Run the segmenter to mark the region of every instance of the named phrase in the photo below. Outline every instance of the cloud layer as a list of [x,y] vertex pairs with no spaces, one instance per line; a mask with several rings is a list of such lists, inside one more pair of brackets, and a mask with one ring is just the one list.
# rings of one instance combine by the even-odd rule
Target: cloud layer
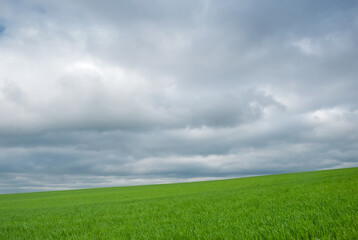
[[299,171],[358,166],[358,80],[358,4],[354,1],[241,1],[141,1],[63,1],[59,3],[40,0],[20,1],[1,0],[0,25],[0,193],[202,180]]

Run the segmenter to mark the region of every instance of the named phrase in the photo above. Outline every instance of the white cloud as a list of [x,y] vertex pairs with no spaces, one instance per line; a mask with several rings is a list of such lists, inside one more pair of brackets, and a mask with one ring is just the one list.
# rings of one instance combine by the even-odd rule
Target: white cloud
[[320,53],[320,47],[319,43],[313,41],[312,39],[308,38],[303,38],[301,39],[293,42],[292,45],[296,47],[305,54],[310,55],[319,55]]

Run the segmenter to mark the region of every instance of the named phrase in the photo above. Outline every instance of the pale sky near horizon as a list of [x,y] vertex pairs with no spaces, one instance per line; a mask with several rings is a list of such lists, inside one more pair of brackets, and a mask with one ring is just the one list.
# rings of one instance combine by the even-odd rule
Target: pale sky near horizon
[[358,0],[308,0],[231,0],[217,1],[211,0],[155,1],[73,0],[54,1],[38,0],[0,0],[0,193],[23,192],[205,180],[358,166]]

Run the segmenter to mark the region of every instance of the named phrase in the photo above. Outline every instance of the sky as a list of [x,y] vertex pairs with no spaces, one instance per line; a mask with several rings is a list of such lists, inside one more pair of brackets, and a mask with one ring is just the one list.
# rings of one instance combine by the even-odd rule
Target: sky
[[0,0],[0,193],[9,193],[209,180],[259,175],[351,167],[358,167],[358,2],[354,0],[234,0],[185,0],[179,1],[157,0],[102,0],[66,0],[58,1],[36,0]]

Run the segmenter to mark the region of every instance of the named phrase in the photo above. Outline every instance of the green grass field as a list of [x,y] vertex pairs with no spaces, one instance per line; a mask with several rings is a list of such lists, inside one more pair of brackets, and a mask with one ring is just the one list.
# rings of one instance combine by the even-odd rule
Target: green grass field
[[0,195],[0,239],[358,239],[358,168],[287,174],[203,182],[141,186],[63,191]]

